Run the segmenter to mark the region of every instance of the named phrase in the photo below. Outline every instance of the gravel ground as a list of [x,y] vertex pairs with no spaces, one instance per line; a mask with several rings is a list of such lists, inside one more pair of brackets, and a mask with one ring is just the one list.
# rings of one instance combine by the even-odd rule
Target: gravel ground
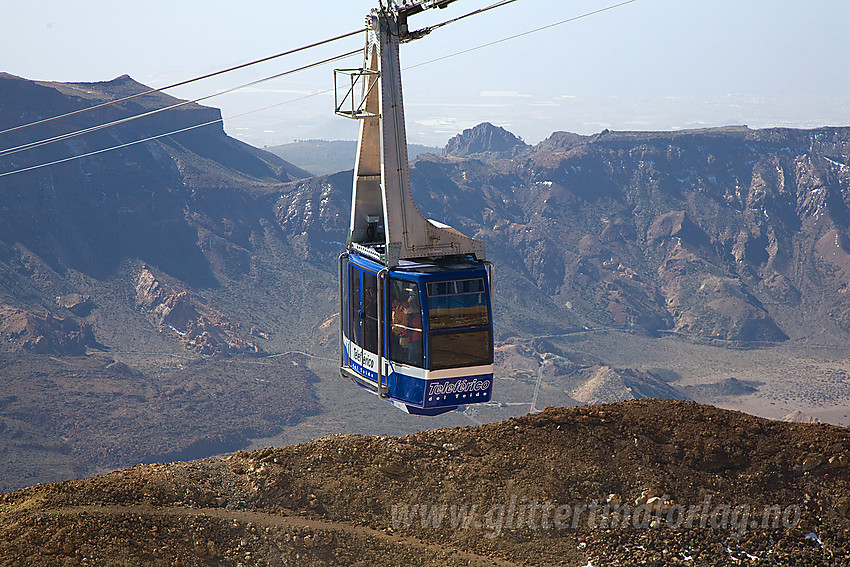
[[373,565],[726,565],[749,563],[792,565],[844,565],[849,554],[850,432],[836,426],[776,422],[693,403],[664,400],[638,400],[605,405],[558,408],[489,425],[428,431],[403,437],[335,435],[307,443],[185,463],[141,465],[99,477],[30,488],[0,496],[0,565]]

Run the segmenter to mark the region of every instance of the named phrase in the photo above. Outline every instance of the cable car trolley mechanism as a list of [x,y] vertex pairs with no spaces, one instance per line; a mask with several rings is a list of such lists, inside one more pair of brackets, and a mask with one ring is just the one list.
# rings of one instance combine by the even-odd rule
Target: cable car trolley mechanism
[[384,0],[367,17],[367,36],[364,68],[335,70],[335,86],[348,85],[343,97],[336,100],[336,114],[361,120],[353,183],[351,218],[346,251],[339,256],[340,328],[340,373],[406,412],[421,415],[437,415],[463,405],[490,401],[493,382],[493,337],[490,295],[491,267],[485,259],[484,244],[444,224],[424,217],[414,202],[410,187],[398,44],[424,35],[407,30],[407,17],[433,7],[443,8],[454,0]]

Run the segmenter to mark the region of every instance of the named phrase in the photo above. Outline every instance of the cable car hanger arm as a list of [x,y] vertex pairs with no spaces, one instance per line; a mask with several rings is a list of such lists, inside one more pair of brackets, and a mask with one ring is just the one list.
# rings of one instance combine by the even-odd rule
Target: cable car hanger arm
[[390,17],[395,20],[397,29],[396,33],[400,43],[404,43],[418,39],[425,36],[432,31],[433,27],[425,28],[411,32],[408,29],[407,18],[411,16],[432,8],[438,8],[443,9],[456,0],[422,0],[418,1],[400,0],[379,0],[379,11],[386,17]]

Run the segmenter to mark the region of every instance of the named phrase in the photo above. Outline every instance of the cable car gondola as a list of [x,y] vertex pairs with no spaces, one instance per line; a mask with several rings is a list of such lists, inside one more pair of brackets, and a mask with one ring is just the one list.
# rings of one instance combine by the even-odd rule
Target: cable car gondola
[[341,374],[366,387],[408,413],[434,415],[455,409],[460,405],[489,401],[492,389],[493,369],[492,313],[490,303],[488,267],[483,262],[467,257],[444,258],[436,260],[402,261],[392,269],[359,254],[347,253],[340,257],[342,330],[341,335]]
[[[490,401],[493,383],[493,337],[491,300],[491,266],[485,259],[484,244],[444,224],[424,218],[414,202],[410,188],[398,49],[399,43],[419,36],[407,32],[407,16],[430,7],[448,4],[426,0],[374,9],[367,19],[367,39],[364,68],[337,70],[334,78],[347,77],[351,84],[341,102],[337,98],[336,113],[361,120],[347,249],[339,258],[340,326],[340,373],[406,412],[423,415],[436,415],[464,405]],[[362,88],[362,96],[355,97],[355,89]]]

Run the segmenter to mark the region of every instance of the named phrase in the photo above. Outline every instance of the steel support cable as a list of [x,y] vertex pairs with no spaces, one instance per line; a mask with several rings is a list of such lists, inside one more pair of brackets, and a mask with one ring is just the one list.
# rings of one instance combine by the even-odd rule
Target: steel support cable
[[[406,67],[405,70],[414,68],[439,61],[501,43],[554,27],[578,20],[633,3],[639,0],[625,0],[625,1],[575,16],[543,26],[470,48],[453,53]],[[462,18],[456,18],[445,22],[425,29],[426,33],[431,30]],[[498,7],[515,0],[507,0],[482,10]]]
[[468,13],[440,23],[412,32],[413,35],[430,33],[432,31],[439,28],[466,18],[483,13],[496,8],[515,2],[516,0],[502,0],[493,4]]
[[110,122],[45,139],[25,144],[0,151],[0,157],[3,157],[86,134],[127,123],[156,114],[196,103],[252,86],[290,74],[301,71],[361,52],[362,48],[318,62],[253,81],[206,96],[190,100],[182,101],[176,104]]
[[[125,143],[57,160],[7,172],[0,173],[0,178],[16,174],[39,169],[119,149],[151,141],[219,123],[269,109],[288,104],[323,94],[333,92],[333,88],[321,91],[279,103],[213,120],[172,131]],[[350,52],[296,69],[265,79],[266,80],[317,66],[362,53],[362,48]]]
[[60,115],[21,125],[0,131],[0,135],[24,129],[30,127],[77,115],[151,94],[161,92],[245,68],[326,44],[352,36],[366,31],[365,28],[324,40],[252,61],[211,73],[158,88],[145,91],[114,100],[106,102]]
[[[173,131],[126,143],[101,149],[78,155],[20,169],[4,173],[0,173],[0,178],[7,176],[34,170],[100,154],[169,136],[221,122],[223,122],[224,118],[214,120]],[[228,119],[244,115],[249,113],[245,113],[229,117]],[[268,107],[259,110],[264,110]]]
[[[280,76],[276,75],[259,81],[238,86],[228,90],[189,101],[184,101],[171,106],[97,126],[30,143],[0,151],[0,157],[14,154],[19,152],[81,135],[109,127],[119,125],[143,117],[205,100],[262,82]],[[606,11],[638,0],[628,0],[623,2],[531,30],[492,42],[410,66],[404,69],[413,68],[493,45]],[[205,76],[204,78],[227,72],[296,52],[357,34],[364,30],[358,30],[280,54],[268,57]],[[413,35],[420,37],[430,31],[471,16],[476,15],[514,2],[517,0],[502,0],[491,5],[458,17],[446,21],[413,33]],[[179,85],[186,84],[201,78],[186,81],[160,89],[155,89],[57,117],[55,119],[79,113],[124,101]],[[12,130],[0,131],[1,134]],[[49,121],[54,119],[47,119],[41,122]]]
[[[84,154],[8,172],[0,173],[0,178],[11,175],[62,163],[149,141],[154,140],[227,120],[258,112],[333,91],[333,88],[303,97],[220,119],[143,139]],[[550,24],[467,49],[405,67],[405,70],[415,68],[494,45],[524,36],[620,7],[638,1],[636,0],[627,0],[625,1]],[[333,60],[353,55],[361,51],[359,49],[337,57]],[[458,18],[444,22],[450,23]],[[500,3],[492,7],[498,7]],[[310,66],[322,64],[318,63]]]
[[[430,33],[431,31],[474,15],[477,15],[502,6],[515,2],[517,0],[502,0],[490,5],[440,23],[407,33],[403,36],[399,36],[401,43],[407,43],[421,38]],[[387,8],[379,0],[379,9],[386,19],[390,17],[387,14]],[[389,30],[390,35],[398,35]]]

